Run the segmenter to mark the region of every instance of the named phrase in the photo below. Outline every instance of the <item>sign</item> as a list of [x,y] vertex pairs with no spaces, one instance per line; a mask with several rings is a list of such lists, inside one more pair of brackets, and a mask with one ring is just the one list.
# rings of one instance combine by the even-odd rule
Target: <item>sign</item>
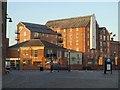
[[109,64],[107,64],[107,70],[111,70],[111,65]]

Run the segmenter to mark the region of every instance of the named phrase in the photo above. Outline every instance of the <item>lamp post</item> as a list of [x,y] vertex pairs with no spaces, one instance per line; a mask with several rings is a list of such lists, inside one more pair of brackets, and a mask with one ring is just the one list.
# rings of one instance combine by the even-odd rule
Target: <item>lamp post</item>
[[18,71],[19,69],[19,64],[20,52],[19,47],[18,50],[18,60],[16,66],[17,64]]
[[113,58],[114,64],[113,62],[115,70],[116,70],[115,60],[116,52],[114,50],[114,60]]
[[12,22],[12,17],[11,19],[7,13],[6,15],[6,19],[9,19],[9,22]]
[[68,63],[69,67],[68,72],[72,71],[71,70],[70,63],[70,50],[68,51],[69,55],[69,62]]

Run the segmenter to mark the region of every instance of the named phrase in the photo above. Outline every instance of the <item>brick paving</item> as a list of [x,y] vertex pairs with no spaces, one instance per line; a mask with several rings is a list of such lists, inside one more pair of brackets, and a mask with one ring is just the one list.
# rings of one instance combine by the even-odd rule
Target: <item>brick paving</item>
[[11,73],[4,76],[3,77],[3,83],[2,81],[3,88],[118,88],[118,71],[113,71],[113,74],[109,73],[109,71],[106,75],[102,72],[104,71],[86,71],[88,72],[82,71],[77,71],[77,70],[69,72],[65,71],[55,72],[50,73],[49,71],[45,71],[41,72],[38,70],[28,70],[23,71],[11,71]]

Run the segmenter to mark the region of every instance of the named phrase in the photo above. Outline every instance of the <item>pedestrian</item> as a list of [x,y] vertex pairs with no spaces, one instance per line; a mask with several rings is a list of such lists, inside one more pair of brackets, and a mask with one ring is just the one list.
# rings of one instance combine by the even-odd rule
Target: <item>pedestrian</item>
[[50,65],[50,72],[54,71],[53,70],[53,60],[51,60]]
[[59,72],[60,60],[58,62],[58,72]]

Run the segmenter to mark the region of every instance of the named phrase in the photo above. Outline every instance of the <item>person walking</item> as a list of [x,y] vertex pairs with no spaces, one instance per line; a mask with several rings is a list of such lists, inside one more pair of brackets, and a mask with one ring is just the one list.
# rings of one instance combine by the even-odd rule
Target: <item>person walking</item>
[[50,65],[50,72],[54,71],[53,70],[53,60],[51,60]]

